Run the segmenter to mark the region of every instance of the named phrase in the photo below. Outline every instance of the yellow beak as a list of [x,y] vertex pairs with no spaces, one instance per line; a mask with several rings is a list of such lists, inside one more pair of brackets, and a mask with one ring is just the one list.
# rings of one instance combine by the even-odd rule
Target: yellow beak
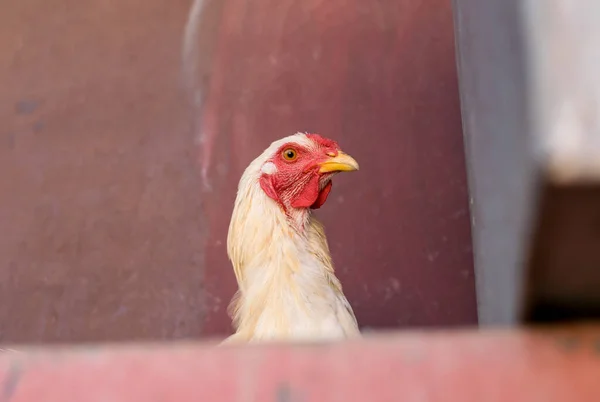
[[330,158],[319,164],[320,168],[319,173],[339,172],[346,171],[354,171],[359,170],[359,166],[356,160],[349,155],[339,151],[336,156],[331,156]]

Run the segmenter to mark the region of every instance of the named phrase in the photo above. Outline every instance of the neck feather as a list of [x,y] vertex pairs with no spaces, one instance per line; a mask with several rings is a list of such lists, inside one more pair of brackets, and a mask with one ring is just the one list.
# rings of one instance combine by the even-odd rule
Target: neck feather
[[[308,209],[284,211],[279,205],[266,196],[256,181],[245,182],[243,176],[238,192],[228,234],[228,253],[233,265],[239,289],[230,306],[230,313],[237,329],[244,327],[251,331],[258,325],[257,321],[265,310],[272,309],[274,305],[302,305],[305,295],[321,292],[323,287],[332,286],[341,290],[338,280],[334,275],[330,256],[322,225],[313,217]],[[277,326],[281,328],[289,327],[285,314],[274,313],[283,320]]]

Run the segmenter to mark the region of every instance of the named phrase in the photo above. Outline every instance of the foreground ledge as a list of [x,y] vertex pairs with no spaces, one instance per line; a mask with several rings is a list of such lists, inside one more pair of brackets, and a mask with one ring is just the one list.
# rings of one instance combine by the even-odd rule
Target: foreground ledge
[[216,343],[170,343],[154,345],[105,345],[30,349],[7,345],[0,354],[0,401],[26,402],[84,402],[88,401],[133,402],[263,401],[290,402],[353,401],[449,401],[472,402],[497,401],[600,401],[600,325],[521,330],[500,330],[456,332],[396,333],[369,336],[364,340],[330,344],[215,347]]

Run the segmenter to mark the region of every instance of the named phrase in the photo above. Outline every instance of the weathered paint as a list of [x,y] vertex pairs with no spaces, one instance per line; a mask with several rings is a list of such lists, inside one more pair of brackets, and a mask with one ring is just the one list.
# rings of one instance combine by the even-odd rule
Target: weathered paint
[[207,312],[205,330],[209,333],[228,333],[230,322],[224,311],[236,287],[226,256],[226,235],[237,182],[244,168],[274,140],[297,131],[319,132],[338,141],[341,147],[359,160],[361,170],[357,174],[336,177],[329,200],[317,213],[324,221],[337,271],[362,327],[380,327],[476,324],[476,315],[466,180],[455,68],[450,2],[444,1],[311,1],[272,0],[255,1],[227,0],[198,14],[197,34],[188,38],[187,49],[193,48],[193,41],[219,43],[211,52],[199,52],[183,60],[198,69],[196,76],[201,77],[211,71],[210,80],[200,81],[195,93],[202,93],[202,117],[195,129],[202,145],[200,163],[210,182],[205,186],[206,211],[211,225],[206,251],[206,299],[214,308]]
[[144,347],[140,345],[112,348],[103,346],[58,350],[44,350],[0,355],[1,400],[8,402],[110,401],[114,402],[153,401],[274,401],[278,402],[367,401],[413,402],[424,401],[497,402],[566,401],[597,402],[600,398],[600,349],[600,326],[531,330],[388,334],[351,342],[307,345],[216,348],[211,344],[185,344]]
[[191,121],[193,115],[184,93],[179,91],[181,31],[186,21],[188,0],[147,1],[130,0],[114,3],[29,0],[3,2],[0,17],[0,234],[0,341],[38,342],[178,338],[200,335],[203,315],[202,272],[204,218],[201,207],[200,184]]
[[454,59],[450,3],[445,0],[326,1],[241,0],[205,1],[209,11],[191,39],[191,55],[198,55],[196,70],[181,53],[192,2],[187,0],[57,1],[28,0],[7,2],[0,15],[0,104],[0,342],[39,342],[185,338],[228,333],[229,320],[224,310],[236,287],[225,253],[225,237],[237,181],[245,165],[272,140],[299,130],[320,132],[335,139],[361,163],[360,173],[336,178],[330,199],[318,213],[325,222],[335,263],[347,294],[364,327],[475,324],[476,318],[465,173]]

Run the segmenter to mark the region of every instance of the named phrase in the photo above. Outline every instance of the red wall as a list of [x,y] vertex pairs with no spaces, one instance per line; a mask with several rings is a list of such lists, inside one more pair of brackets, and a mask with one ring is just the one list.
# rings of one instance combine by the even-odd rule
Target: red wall
[[[362,325],[372,327],[475,324],[476,313],[466,181],[455,67],[450,2],[438,0],[329,1],[239,0],[210,1],[197,26],[187,18],[191,3],[183,0],[56,2],[12,0],[0,16],[0,67],[0,135],[0,341],[65,341],[181,338],[228,332],[229,320],[224,310],[235,289],[234,276],[226,257],[225,238],[238,178],[247,164],[273,140],[296,131],[315,131],[331,137],[360,162],[360,172],[337,177],[327,204],[318,213],[324,222],[341,281]],[[184,31],[190,45],[182,57]],[[193,95],[201,95],[202,104],[194,103]]]

